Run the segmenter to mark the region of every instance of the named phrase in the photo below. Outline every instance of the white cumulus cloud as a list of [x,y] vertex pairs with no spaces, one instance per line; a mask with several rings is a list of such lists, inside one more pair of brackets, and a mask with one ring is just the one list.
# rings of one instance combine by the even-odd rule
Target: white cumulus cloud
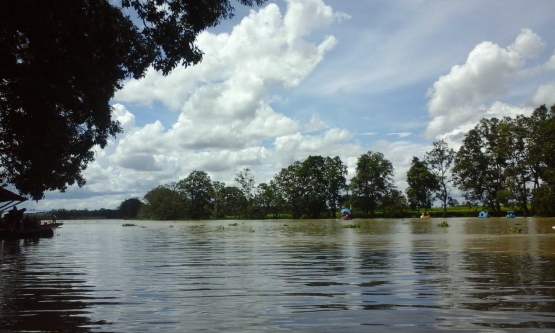
[[430,99],[428,105],[428,112],[432,119],[427,128],[425,133],[428,138],[452,132],[457,132],[459,128],[474,124],[481,118],[495,114],[499,116],[508,115],[514,113],[514,107],[503,107],[498,99],[504,97],[508,90],[514,82],[525,63],[525,59],[537,56],[544,48],[544,44],[539,36],[528,29],[523,29],[513,44],[505,48],[488,41],[478,44],[469,54],[465,64],[452,66],[450,73],[438,79],[428,93]]

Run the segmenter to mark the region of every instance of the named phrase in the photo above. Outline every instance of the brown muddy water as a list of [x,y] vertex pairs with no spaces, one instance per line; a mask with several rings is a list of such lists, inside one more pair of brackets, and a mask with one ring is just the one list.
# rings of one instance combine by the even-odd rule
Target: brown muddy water
[[[466,219],[433,219],[427,220],[414,219],[334,221],[330,220],[222,221],[199,222],[103,221],[66,221],[64,226],[56,230],[54,238],[31,241],[2,241],[0,248],[0,332],[375,332],[417,332],[440,331],[467,332],[555,332],[555,228],[555,219],[516,218]],[[344,228],[340,226],[359,222],[361,228]],[[450,227],[437,227],[442,221],[447,221]],[[509,233],[512,227],[521,229],[521,233]],[[135,227],[123,227],[122,223],[135,223]]]

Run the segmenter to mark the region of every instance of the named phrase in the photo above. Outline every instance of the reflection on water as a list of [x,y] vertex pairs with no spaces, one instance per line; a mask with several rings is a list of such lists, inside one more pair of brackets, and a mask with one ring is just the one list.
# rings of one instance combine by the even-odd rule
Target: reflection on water
[[[359,220],[361,228],[341,228],[347,221],[238,221],[235,227],[229,221],[189,222],[158,222],[138,221],[136,227],[122,227],[123,221],[70,221],[57,231],[54,238],[37,241],[2,241],[0,248],[0,332],[198,332],[258,332],[262,331],[329,332],[366,332],[370,330],[410,332],[449,330],[454,331],[492,332],[513,329],[527,331],[552,331],[555,327],[555,244],[554,219],[449,219],[449,228],[436,227],[441,219]],[[523,229],[521,234],[509,234],[509,228],[516,225]]]

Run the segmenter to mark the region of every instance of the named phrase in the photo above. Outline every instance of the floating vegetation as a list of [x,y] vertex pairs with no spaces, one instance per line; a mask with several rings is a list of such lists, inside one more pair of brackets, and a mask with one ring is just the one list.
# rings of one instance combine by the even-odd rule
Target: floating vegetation
[[225,229],[226,228],[222,225],[220,225],[220,227],[219,225],[217,229],[221,231],[224,231]]
[[355,223],[357,224],[349,224],[341,226],[343,228],[361,228],[361,224]]
[[446,221],[442,221],[444,222],[437,224],[438,227],[448,227],[450,226]]
[[146,226],[140,226],[140,228],[146,228]]
[[202,228],[206,226],[205,225],[193,225],[189,227],[192,229]]
[[509,227],[509,233],[521,233],[522,229],[521,227],[513,226],[511,227]]
[[231,223],[229,224],[227,225],[229,226],[238,226],[238,223]]
[[123,227],[130,227],[137,226],[135,224],[125,223],[127,224],[122,224]]
[[255,231],[255,230],[251,228],[250,227],[248,231],[254,233]]
[[175,226],[171,225],[168,227],[172,228]]

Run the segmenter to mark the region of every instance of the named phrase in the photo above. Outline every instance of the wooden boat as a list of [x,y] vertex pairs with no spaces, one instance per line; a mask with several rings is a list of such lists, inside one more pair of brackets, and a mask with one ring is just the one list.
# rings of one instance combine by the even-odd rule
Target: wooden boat
[[50,222],[52,223],[45,223],[40,226],[43,227],[56,228],[63,225],[65,223],[54,222]]
[[[62,224],[48,225],[42,225],[37,228],[23,229],[13,229],[8,227],[6,223],[0,223],[0,240],[9,239],[19,239],[42,238],[46,238],[53,237],[54,233],[52,229]],[[16,205],[27,200],[27,199],[10,191],[0,187],[0,216],[10,208],[14,208],[12,209],[17,212]]]
[[53,237],[54,233],[52,227],[44,226],[39,227],[41,228],[35,229],[26,229],[14,230],[0,229],[0,240],[11,239],[21,239],[44,238],[49,238]]
[[422,219],[429,219],[432,217],[429,215],[422,214],[420,217]]

